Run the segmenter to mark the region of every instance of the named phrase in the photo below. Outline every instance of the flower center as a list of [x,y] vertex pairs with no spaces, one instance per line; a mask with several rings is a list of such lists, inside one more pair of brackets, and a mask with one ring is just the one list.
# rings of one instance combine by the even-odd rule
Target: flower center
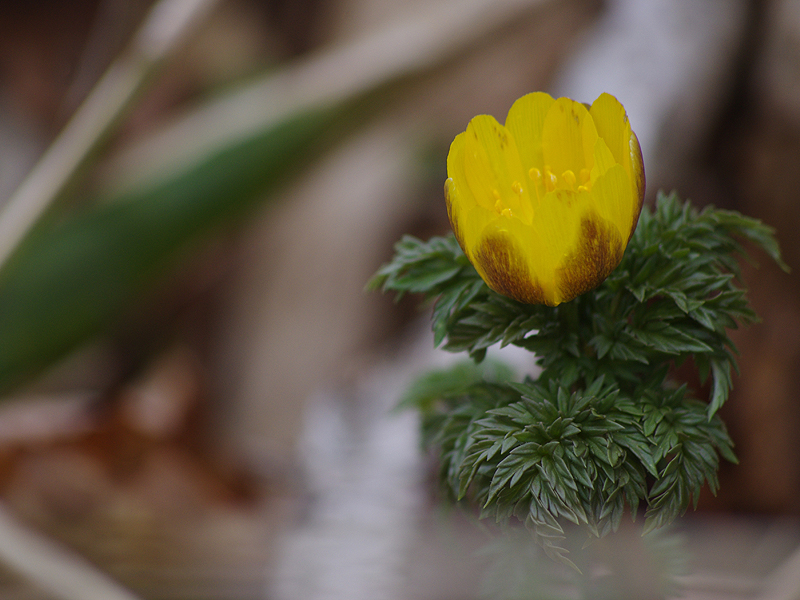
[[587,192],[591,190],[590,171],[585,168],[580,170],[577,177],[572,170],[566,170],[558,177],[549,165],[545,165],[542,169],[532,168],[528,172],[530,184],[523,188],[523,184],[517,180],[512,181],[510,188],[511,195],[507,187],[505,190],[492,189],[492,195],[494,200],[493,209],[496,214],[507,218],[514,217],[519,218],[528,223],[545,194],[558,190],[564,190],[572,193]]
[[554,173],[549,165],[545,165],[542,170],[534,167],[529,170],[528,174],[539,197],[541,197],[541,190],[545,193],[553,191],[557,189],[563,189],[575,192],[590,191],[591,187],[590,180],[590,171],[585,168],[581,169],[577,178],[573,170],[566,170],[559,177]]
[[[512,210],[506,205],[500,192],[496,188],[493,191],[493,197],[495,201],[494,206],[495,212],[503,216],[508,217],[514,216]],[[513,206],[519,206],[521,201],[522,197],[524,191],[520,182],[515,180],[511,185],[511,190],[515,197],[511,198],[509,203]]]

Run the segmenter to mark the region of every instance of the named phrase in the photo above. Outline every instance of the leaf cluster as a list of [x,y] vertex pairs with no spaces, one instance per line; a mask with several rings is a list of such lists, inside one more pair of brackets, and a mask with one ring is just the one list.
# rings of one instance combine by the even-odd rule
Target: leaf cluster
[[[736,352],[727,330],[757,321],[740,283],[739,259],[747,256],[739,238],[756,243],[783,267],[771,227],[734,212],[710,208],[699,211],[673,195],[660,195],[653,211],[645,206],[622,263],[599,288],[557,307],[522,304],[489,290],[465,257],[452,236],[423,242],[406,236],[397,245],[395,258],[377,273],[370,286],[399,293],[416,292],[436,301],[432,315],[436,343],[451,351],[465,351],[479,364],[490,346],[514,344],[534,352],[543,371],[537,380],[485,382],[453,373],[432,376],[438,387],[406,399],[422,409],[426,443],[440,450],[442,483],[455,500],[468,499],[501,522],[516,518],[528,524],[550,556],[566,560],[559,545],[564,520],[585,526],[592,535],[601,536],[617,528],[627,507],[635,515],[639,504],[646,506],[646,530],[667,524],[696,501],[704,483],[715,493],[720,456],[735,462],[731,440],[716,412],[729,396]],[[702,381],[711,380],[709,401],[698,401],[687,388],[670,380],[671,369],[690,358]]]

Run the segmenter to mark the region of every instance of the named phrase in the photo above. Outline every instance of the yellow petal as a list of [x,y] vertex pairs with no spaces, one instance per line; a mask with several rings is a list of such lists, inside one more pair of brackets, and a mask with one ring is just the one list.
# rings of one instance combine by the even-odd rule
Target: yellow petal
[[614,96],[604,93],[597,98],[592,105],[590,111],[596,126],[598,134],[605,142],[617,162],[622,165],[628,174],[634,198],[638,199],[637,215],[641,210],[645,189],[645,174],[640,145],[636,136],[631,129],[625,109]]
[[528,250],[525,244],[525,239],[513,234],[507,227],[497,226],[500,222],[486,227],[474,252],[474,266],[489,287],[499,293],[524,303],[539,304],[546,303],[545,293],[540,284],[535,273],[531,272],[527,258]]
[[638,200],[633,198],[633,193],[628,176],[621,165],[614,165],[602,176],[593,185],[591,192],[593,203],[599,215],[614,225],[617,229],[621,237],[627,243],[638,220],[640,209],[638,205]]
[[604,92],[595,100],[590,109],[590,113],[595,124],[599,136],[603,138],[610,150],[616,162],[623,165],[630,162],[630,151],[628,143],[631,130],[625,110],[616,98]]
[[594,154],[594,165],[591,172],[591,181],[593,185],[597,178],[605,174],[612,166],[619,164],[613,155],[602,137],[598,137],[595,143]]
[[548,193],[543,200],[532,228],[541,244],[542,249],[530,258],[547,292],[547,304],[554,306],[573,297],[565,297],[560,289],[558,273],[565,259],[576,251],[580,244],[580,226],[582,216],[591,210],[593,198],[590,192],[575,192],[561,189]]
[[468,184],[465,168],[465,155],[464,151],[465,147],[466,133],[462,132],[455,138],[450,147],[447,159],[447,168],[448,176],[453,182],[453,186],[459,196],[461,204],[470,207],[478,203]]
[[461,248],[465,254],[471,261],[472,257],[464,238],[463,226],[465,225],[464,215],[465,211],[459,189],[452,178],[448,178],[445,182],[444,190],[447,210],[450,223],[455,236]]
[[551,167],[552,171],[559,175],[568,169],[578,174],[583,168],[592,168],[595,142],[598,135],[592,119],[584,105],[567,98],[558,98],[549,109],[544,122],[542,138],[544,163]]
[[480,206],[475,207],[461,212],[461,221],[459,227],[460,237],[457,236],[466,254],[474,264],[474,258],[476,249],[485,233],[496,229],[500,226],[507,226],[509,221],[518,222],[514,219],[508,219],[500,215],[493,211],[488,210]]
[[564,260],[558,271],[558,286],[562,301],[567,301],[595,288],[606,279],[619,264],[622,258],[627,241],[621,237],[616,226],[591,210],[581,216],[579,229],[578,244]]
[[455,235],[464,252],[471,261],[471,256],[463,238],[464,216],[471,208],[477,206],[477,201],[468,184],[465,170],[464,145],[466,134],[462,132],[452,142],[447,159],[448,178],[445,183],[445,198],[449,219]]
[[528,195],[527,184],[514,137],[492,117],[487,115],[480,115],[472,119],[467,128],[464,146],[465,161],[464,166],[468,183],[478,204],[499,213],[508,208],[513,215],[529,222],[533,213]]
[[[633,131],[631,131],[629,141],[631,161],[629,174],[634,198],[638,199],[638,203],[636,209],[636,217],[637,221],[642,208],[645,193],[646,181],[643,158],[640,145],[637,137]],[[636,223],[635,221],[630,235],[632,236]]]
[[528,171],[532,168],[543,169],[544,163],[542,148],[542,136],[545,118],[549,110],[555,101],[549,94],[542,92],[534,92],[526,95],[515,101],[508,113],[505,125],[516,140],[523,168]]

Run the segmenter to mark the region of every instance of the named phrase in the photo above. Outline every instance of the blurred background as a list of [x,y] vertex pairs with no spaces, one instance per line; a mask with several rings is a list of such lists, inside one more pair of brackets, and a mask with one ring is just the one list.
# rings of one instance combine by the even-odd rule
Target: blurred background
[[[491,593],[481,576],[483,533],[459,515],[441,512],[432,483],[430,459],[420,454],[415,415],[391,411],[414,375],[450,359],[433,351],[426,312],[413,297],[398,303],[363,288],[403,233],[426,237],[449,231],[442,192],[448,143],[479,112],[503,119],[514,99],[536,89],[589,102],[606,90],[623,102],[644,149],[649,203],[659,188],[759,218],[776,228],[785,259],[795,270],[800,263],[800,1],[794,0],[33,0],[0,2],[0,534],[0,598],[393,599],[467,600]],[[735,333],[742,372],[723,411],[741,464],[722,466],[718,496],[706,493],[680,526],[692,560],[680,578],[687,598],[800,598],[800,296],[797,279],[756,254],[760,266],[744,265],[744,279],[762,323]],[[641,561],[634,529],[613,547],[629,577],[614,597],[665,597]],[[531,368],[528,357],[511,356],[517,367]]]

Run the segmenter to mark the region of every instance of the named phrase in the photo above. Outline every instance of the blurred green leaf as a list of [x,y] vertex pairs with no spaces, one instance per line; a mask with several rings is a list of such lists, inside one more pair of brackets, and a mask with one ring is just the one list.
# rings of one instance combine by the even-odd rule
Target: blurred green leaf
[[175,266],[175,258],[202,235],[223,224],[234,222],[312,158],[341,113],[340,109],[298,114],[221,151],[163,182],[128,193],[125,197],[100,200],[76,212],[44,219],[18,249],[0,275],[0,390],[6,390],[28,379],[107,326],[139,297],[146,285]]

